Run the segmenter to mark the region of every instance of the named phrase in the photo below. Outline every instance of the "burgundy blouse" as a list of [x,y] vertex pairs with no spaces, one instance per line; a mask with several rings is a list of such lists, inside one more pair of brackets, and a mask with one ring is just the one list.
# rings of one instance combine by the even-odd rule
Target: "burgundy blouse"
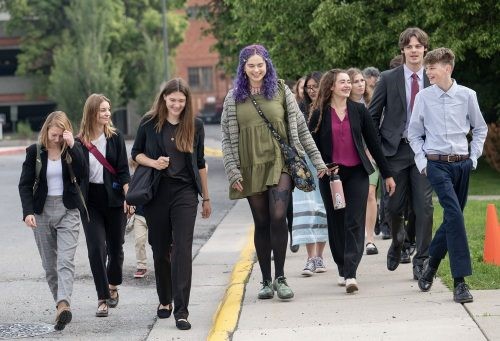
[[341,121],[338,116],[334,108],[331,107],[331,119],[332,141],[332,156],[333,162],[350,167],[361,164],[361,160],[357,152],[352,135],[348,112],[347,113],[347,108],[345,118]]

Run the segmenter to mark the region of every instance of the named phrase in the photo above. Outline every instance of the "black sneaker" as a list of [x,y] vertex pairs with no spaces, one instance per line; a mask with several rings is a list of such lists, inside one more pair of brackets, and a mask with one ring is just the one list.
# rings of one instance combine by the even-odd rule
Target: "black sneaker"
[[453,295],[454,301],[458,303],[466,303],[473,302],[473,297],[470,292],[469,289],[468,285],[464,282],[463,282],[456,285],[458,286],[454,288]]

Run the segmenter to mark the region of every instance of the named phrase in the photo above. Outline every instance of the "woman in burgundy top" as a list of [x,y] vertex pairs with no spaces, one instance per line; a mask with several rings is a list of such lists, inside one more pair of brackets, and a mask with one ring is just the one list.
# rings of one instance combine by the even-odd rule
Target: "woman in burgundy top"
[[346,205],[345,209],[334,210],[329,184],[329,180],[325,177],[319,181],[321,193],[327,214],[330,247],[339,272],[338,284],[346,287],[346,292],[351,293],[357,291],[356,272],[364,251],[364,229],[368,189],[368,177],[374,170],[364,150],[363,139],[379,167],[389,193],[393,193],[395,189],[395,183],[387,162],[382,152],[375,128],[371,116],[363,104],[357,103],[348,99],[352,88],[349,76],[344,70],[332,69],[323,75],[318,92],[318,96],[313,105],[313,112],[309,121],[310,130],[323,159],[327,163],[333,162],[339,165],[338,173],[343,183]]

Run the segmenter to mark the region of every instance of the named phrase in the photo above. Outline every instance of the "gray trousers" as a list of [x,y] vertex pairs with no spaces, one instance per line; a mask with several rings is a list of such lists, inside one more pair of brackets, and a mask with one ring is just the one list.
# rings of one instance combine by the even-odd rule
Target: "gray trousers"
[[63,203],[62,196],[48,196],[45,203],[43,211],[41,215],[36,214],[35,216],[37,227],[33,229],[36,243],[42,260],[42,264],[46,274],[46,279],[56,304],[64,300],[71,305],[71,298],[73,287],[75,266],[74,261],[81,221],[80,220],[80,214],[78,209],[66,209]]

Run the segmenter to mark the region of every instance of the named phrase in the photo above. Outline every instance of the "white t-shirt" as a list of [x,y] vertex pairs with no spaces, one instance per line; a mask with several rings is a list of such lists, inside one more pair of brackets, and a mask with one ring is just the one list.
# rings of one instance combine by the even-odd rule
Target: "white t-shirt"
[[[96,184],[104,184],[103,175],[103,167],[101,163],[95,158],[93,154],[89,152],[89,182]],[[90,142],[92,142],[104,157],[106,157],[106,145],[107,141],[103,132],[96,140]]]
[[47,196],[59,196],[63,195],[63,189],[62,168],[62,164],[61,159],[54,161],[48,159],[46,175],[47,184],[48,188]]

